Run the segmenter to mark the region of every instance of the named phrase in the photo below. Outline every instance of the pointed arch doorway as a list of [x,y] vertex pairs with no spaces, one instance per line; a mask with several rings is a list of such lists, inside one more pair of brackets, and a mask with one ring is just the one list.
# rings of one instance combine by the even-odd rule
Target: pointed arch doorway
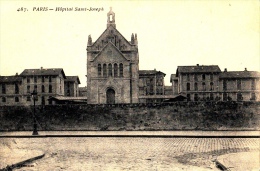
[[109,88],[106,92],[106,97],[107,101],[106,99],[107,103],[108,104],[115,104],[115,91],[111,88]]

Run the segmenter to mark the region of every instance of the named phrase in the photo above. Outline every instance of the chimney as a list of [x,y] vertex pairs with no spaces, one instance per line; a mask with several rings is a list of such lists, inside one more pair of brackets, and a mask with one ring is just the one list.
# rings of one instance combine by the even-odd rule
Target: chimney
[[227,72],[227,68],[226,69],[225,67],[224,72]]
[[41,67],[41,70],[43,70],[43,67]]
[[196,65],[199,66],[199,64]]
[[247,69],[246,67],[244,71],[247,71]]
[[18,73],[16,73],[15,76],[18,76]]

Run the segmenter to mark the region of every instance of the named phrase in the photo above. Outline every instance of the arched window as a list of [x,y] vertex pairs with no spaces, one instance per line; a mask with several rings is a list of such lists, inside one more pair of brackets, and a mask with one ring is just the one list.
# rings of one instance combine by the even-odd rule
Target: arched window
[[118,77],[118,65],[116,64],[114,64],[114,77]]
[[107,68],[106,64],[103,64],[103,77],[107,77]]
[[190,89],[190,83],[187,83],[187,91],[191,90]]
[[101,64],[98,64],[98,76],[101,76]]
[[119,68],[120,72],[119,70],[120,77],[123,77],[123,65],[124,64],[120,63]]
[[112,64],[110,64],[112,63],[108,64],[108,76],[112,76]]

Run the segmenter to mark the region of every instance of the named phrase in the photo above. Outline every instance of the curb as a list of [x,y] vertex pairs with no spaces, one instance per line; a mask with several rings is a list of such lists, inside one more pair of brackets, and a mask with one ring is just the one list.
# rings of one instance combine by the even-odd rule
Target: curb
[[11,170],[17,167],[21,167],[25,164],[33,161],[44,157],[45,155],[45,153],[42,153],[44,154],[34,157],[33,157],[29,159],[16,163],[11,165],[12,166],[7,165],[5,168],[1,169],[0,170],[1,171],[13,171]]

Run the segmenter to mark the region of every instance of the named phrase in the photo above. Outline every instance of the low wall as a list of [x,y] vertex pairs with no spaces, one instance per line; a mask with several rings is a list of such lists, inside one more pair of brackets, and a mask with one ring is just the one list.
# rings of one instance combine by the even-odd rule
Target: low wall
[[[113,105],[72,105],[36,106],[36,117],[39,130],[123,130],[260,130],[260,103],[245,102],[241,103],[231,102],[175,102],[177,103],[165,104],[137,104],[127,105],[123,104]],[[21,131],[32,130],[33,120],[33,106],[26,107],[24,106],[2,106],[0,109],[0,131]]]

